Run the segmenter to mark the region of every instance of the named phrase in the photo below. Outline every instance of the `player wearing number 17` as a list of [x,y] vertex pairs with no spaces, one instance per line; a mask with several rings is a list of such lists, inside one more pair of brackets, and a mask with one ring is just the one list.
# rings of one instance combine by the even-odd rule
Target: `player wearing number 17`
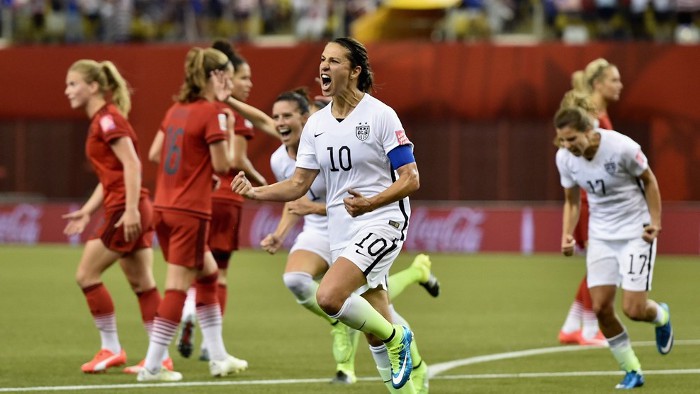
[[388,303],[386,279],[393,261],[400,252],[409,225],[410,211],[408,196],[419,188],[419,174],[410,142],[395,111],[370,95],[373,77],[366,50],[362,44],[351,38],[338,38],[326,44],[320,59],[319,74],[323,96],[332,98],[331,103],[310,117],[304,128],[297,154],[296,169],[290,178],[272,185],[253,188],[242,172],[232,182],[232,190],[251,199],[281,201],[295,201],[307,192],[317,175],[322,176],[327,187],[326,202],[332,265],[321,281],[316,294],[318,304],[324,312],[348,326],[365,332],[381,376],[390,392],[414,392],[409,379],[412,367],[410,352],[412,332],[404,326],[392,324]]
[[562,251],[567,257],[573,254],[575,241],[572,235],[579,217],[580,196],[579,187],[586,188],[590,208],[588,253],[587,257],[587,280],[599,325],[619,366],[626,374],[618,389],[631,389],[644,385],[640,362],[633,351],[628,333],[613,310],[617,285],[623,289],[623,311],[631,320],[648,322],[655,325],[657,350],[663,355],[668,354],[673,346],[673,333],[668,305],[649,300],[656,254],[656,240],[661,228],[661,200],[657,181],[639,145],[628,137],[614,131],[600,131],[593,128],[590,116],[582,108],[561,108],[555,116],[554,124],[561,147],[556,154],[556,161],[565,195],[563,215]]

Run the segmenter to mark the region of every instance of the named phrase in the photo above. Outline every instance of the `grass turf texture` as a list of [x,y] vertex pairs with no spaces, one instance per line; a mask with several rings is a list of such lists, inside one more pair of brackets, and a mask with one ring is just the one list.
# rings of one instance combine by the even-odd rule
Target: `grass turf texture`
[[[356,368],[360,381],[353,386],[332,386],[327,383],[334,373],[329,327],[298,305],[281,281],[286,254],[271,256],[259,251],[242,251],[234,254],[229,272],[229,302],[224,324],[224,339],[229,352],[250,362],[250,370],[221,380],[209,377],[206,363],[197,360],[201,335],[197,330],[195,351],[191,359],[184,359],[170,346],[176,369],[184,374],[184,386],[151,387],[136,384],[135,377],[113,369],[102,375],[83,375],[78,368],[98,351],[99,339],[82,294],[74,282],[74,272],[83,249],[62,246],[0,247],[0,310],[3,316],[0,333],[0,393],[12,388],[46,387],[30,392],[207,393],[385,393],[364,340],[359,345]],[[480,254],[476,255],[432,255],[433,270],[442,284],[441,296],[434,300],[419,286],[410,286],[395,302],[398,311],[412,324],[423,356],[430,365],[473,357],[559,346],[555,339],[584,272],[584,257],[565,258],[557,255],[514,255]],[[431,393],[608,393],[622,377],[608,349],[589,348],[489,361],[449,369],[431,380]],[[670,356],[660,356],[655,349],[653,326],[624,319],[646,374],[645,393],[696,393],[700,384],[700,362],[697,356],[700,344],[700,316],[698,312],[696,284],[700,274],[700,259],[696,257],[658,256],[651,298],[670,304],[677,344]],[[148,343],[136,301],[117,264],[103,278],[113,297],[117,313],[119,334],[131,365],[144,358]],[[155,273],[161,292],[166,269],[159,251],[155,251]],[[394,271],[407,267],[415,256],[403,253],[394,265]]]

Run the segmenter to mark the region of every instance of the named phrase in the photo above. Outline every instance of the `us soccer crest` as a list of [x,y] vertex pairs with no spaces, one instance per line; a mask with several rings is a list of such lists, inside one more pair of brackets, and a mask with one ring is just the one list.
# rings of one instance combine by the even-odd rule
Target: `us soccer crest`
[[612,176],[615,174],[616,170],[616,163],[612,161],[610,162],[606,162],[604,165],[606,172]]
[[356,126],[356,136],[359,140],[364,141],[369,137],[370,131],[370,127],[366,122],[363,126],[363,124]]

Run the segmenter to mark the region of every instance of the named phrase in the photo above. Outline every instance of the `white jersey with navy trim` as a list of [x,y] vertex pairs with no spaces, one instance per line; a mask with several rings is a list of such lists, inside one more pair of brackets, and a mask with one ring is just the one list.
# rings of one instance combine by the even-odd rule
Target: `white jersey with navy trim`
[[371,197],[387,189],[398,177],[387,155],[390,151],[400,145],[413,146],[406,136],[402,125],[394,110],[369,94],[365,94],[356,107],[342,122],[334,118],[331,113],[332,103],[311,116],[304,127],[297,156],[296,167],[311,169],[319,169],[327,189],[327,211],[331,249],[344,248],[361,227],[371,224],[383,223],[401,230],[401,237],[405,238],[410,216],[410,206],[408,197],[352,219],[344,207],[343,198],[350,196],[347,189],[353,189],[366,197]]
[[[291,178],[295,170],[295,161],[289,155],[284,145],[282,145],[271,155],[270,162],[272,171],[275,177],[278,182]],[[304,216],[304,226],[303,231],[312,231],[319,232],[323,234],[327,233],[327,220],[326,216],[315,214],[309,214]],[[314,202],[326,203],[326,191],[323,179],[319,176],[314,181],[306,196]]]
[[583,157],[577,157],[564,148],[559,149],[556,155],[556,162],[560,175],[561,185],[565,188],[570,188],[576,185],[585,189],[588,195],[590,215],[589,224],[589,238],[604,240],[623,240],[641,237],[643,230],[643,226],[650,223],[650,217],[641,181],[638,177],[648,168],[647,158],[642,151],[640,145],[628,137],[615,131],[595,130],[600,136],[600,145],[593,159],[589,161]]

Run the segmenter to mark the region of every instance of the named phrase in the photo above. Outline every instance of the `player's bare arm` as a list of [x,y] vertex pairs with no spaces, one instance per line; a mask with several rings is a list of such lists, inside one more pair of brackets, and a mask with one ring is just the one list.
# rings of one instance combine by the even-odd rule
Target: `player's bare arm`
[[249,199],[269,201],[278,201],[285,202],[295,200],[306,194],[314,180],[318,174],[319,170],[306,169],[297,167],[292,177],[283,181],[270,185],[257,187],[253,187],[243,171],[240,171],[234,178],[231,185],[233,191]]
[[642,237],[645,241],[650,243],[657,238],[661,230],[661,212],[662,210],[660,193],[658,183],[654,174],[650,168],[648,168],[639,177],[643,182],[645,190],[645,196],[651,219],[651,223],[645,226]]
[[578,221],[580,212],[580,191],[578,186],[564,189],[565,198],[563,212],[562,236],[561,245],[562,253],[566,256],[572,256],[574,252],[575,242],[573,235],[574,230]]

